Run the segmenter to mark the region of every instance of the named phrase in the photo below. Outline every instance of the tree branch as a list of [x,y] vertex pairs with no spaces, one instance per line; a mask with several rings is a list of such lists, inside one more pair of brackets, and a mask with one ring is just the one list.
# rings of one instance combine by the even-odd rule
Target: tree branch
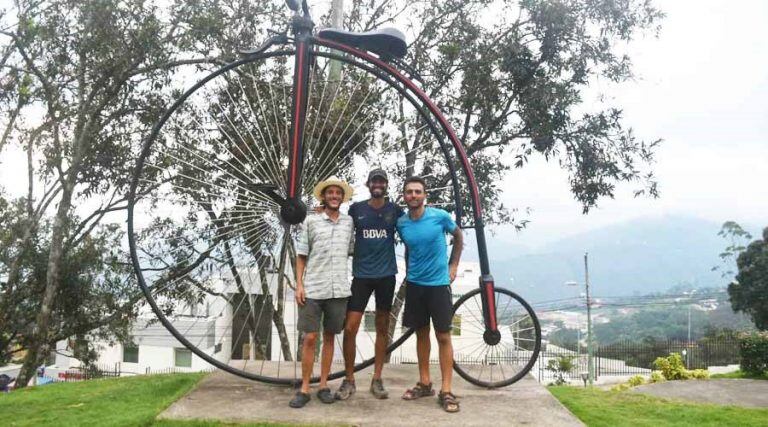
[[215,65],[225,65],[227,62],[215,57],[207,57],[199,59],[191,59],[171,61],[146,67],[135,69],[124,77],[129,78],[143,74],[184,65],[210,64]]
[[7,125],[0,140],[0,154],[3,148],[7,141],[14,127],[15,123],[20,111],[24,104],[23,97],[19,94],[18,99],[16,106],[12,111]]

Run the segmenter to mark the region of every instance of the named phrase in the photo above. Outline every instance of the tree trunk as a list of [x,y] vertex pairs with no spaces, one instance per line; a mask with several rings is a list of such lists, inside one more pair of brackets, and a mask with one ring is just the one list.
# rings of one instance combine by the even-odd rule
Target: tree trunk
[[17,380],[17,385],[24,388],[30,379],[34,376],[36,367],[46,358],[49,348],[49,330],[54,301],[60,284],[60,271],[64,255],[63,248],[63,242],[68,230],[68,214],[71,208],[73,184],[69,183],[63,184],[62,198],[58,207],[53,226],[47,269],[46,284],[40,311],[33,329],[32,335],[25,359]]
[[280,259],[280,263],[278,269],[278,279],[277,288],[275,295],[277,299],[273,316],[273,320],[279,336],[281,344],[282,352],[286,361],[292,361],[293,359],[290,348],[290,343],[285,326],[284,319],[284,306],[285,284],[285,278],[284,271],[286,267],[286,256],[288,252],[288,243],[291,237],[286,229],[283,243],[281,248]]
[[[278,285],[275,295],[271,295],[267,278],[267,274],[265,266],[268,261],[268,256],[256,249],[255,245],[250,245],[252,254],[256,257],[259,271],[262,293],[264,299],[263,304],[274,304],[271,317],[279,338],[282,352],[286,361],[293,361],[290,349],[290,342],[284,320],[284,306],[283,301],[284,278],[282,273],[285,268],[285,263],[284,256],[281,257],[280,266],[278,269]],[[285,243],[282,244],[281,254],[285,254]]]

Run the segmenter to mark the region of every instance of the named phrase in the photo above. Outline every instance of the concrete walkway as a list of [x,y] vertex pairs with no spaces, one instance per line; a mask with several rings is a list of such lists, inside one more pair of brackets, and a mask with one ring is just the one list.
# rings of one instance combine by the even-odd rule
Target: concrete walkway
[[639,386],[631,389],[634,392],[642,393],[664,398],[685,400],[722,405],[731,405],[749,407],[768,408],[768,381],[764,380],[738,379],[711,379],[704,380],[670,381]]
[[[203,419],[236,422],[275,422],[309,424],[378,426],[436,426],[441,425],[484,426],[495,424],[503,425],[582,426],[581,422],[530,376],[506,388],[494,390],[481,389],[466,382],[454,374],[454,392],[461,400],[461,411],[457,414],[448,414],[437,405],[436,398],[424,398],[414,401],[404,401],[399,397],[405,389],[415,384],[418,377],[415,365],[385,365],[385,385],[392,396],[387,400],[376,400],[368,391],[372,368],[357,373],[358,392],[349,401],[324,404],[317,400],[313,386],[313,400],[303,409],[289,409],[288,404],[294,393],[292,388],[272,386],[246,380],[218,370],[202,380],[198,387],[175,403],[158,417],[166,419]],[[433,381],[439,380],[438,367],[433,367]],[[330,382],[333,391],[339,386],[340,380]]]

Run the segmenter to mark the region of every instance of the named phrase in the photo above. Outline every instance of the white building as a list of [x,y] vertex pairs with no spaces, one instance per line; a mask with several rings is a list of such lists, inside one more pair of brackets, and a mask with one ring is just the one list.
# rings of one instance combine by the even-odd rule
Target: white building
[[[238,360],[284,360],[281,342],[272,315],[273,304],[263,304],[261,279],[256,271],[241,271],[242,285],[251,296],[235,301],[233,295],[240,295],[233,279],[224,277],[213,287],[218,296],[229,295],[229,302],[223,297],[211,296],[201,303],[191,307],[187,306],[172,321],[174,327],[194,345],[216,360],[228,363]],[[182,371],[198,371],[213,368],[210,364],[189,350],[172,335],[146,306],[133,327],[133,343],[117,344],[100,343],[98,364],[109,366],[119,365],[122,372],[139,374],[170,369]],[[357,338],[357,362],[373,357],[375,337],[375,301],[372,295]],[[478,328],[462,328],[462,321],[482,319],[481,314],[460,311],[454,319],[454,349],[470,348],[471,344],[483,339]],[[462,262],[452,289],[454,301],[478,286],[479,264],[475,262]],[[284,324],[291,351],[295,356],[298,337],[296,326],[296,307],[292,287],[285,286]],[[392,362],[416,362],[415,337],[411,337],[392,353]],[[65,356],[68,352],[66,340],[57,344],[56,369],[64,369],[79,366],[78,360]],[[275,294],[277,287],[277,274],[267,274],[266,280],[271,294]],[[341,338],[339,334],[335,351],[335,360],[342,361]],[[258,333],[251,333],[252,328],[242,327],[247,320],[257,325]],[[404,330],[399,319],[395,337],[399,337]],[[433,359],[437,361],[437,343],[433,342]],[[397,277],[398,284],[404,280],[401,272]],[[251,307],[250,312],[242,307]]]

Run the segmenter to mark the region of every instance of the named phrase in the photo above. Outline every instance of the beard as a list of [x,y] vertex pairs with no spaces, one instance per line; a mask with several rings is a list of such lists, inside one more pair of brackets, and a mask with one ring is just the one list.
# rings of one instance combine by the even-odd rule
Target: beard
[[377,188],[370,191],[370,193],[373,198],[381,198],[385,196],[386,194],[386,190]]

